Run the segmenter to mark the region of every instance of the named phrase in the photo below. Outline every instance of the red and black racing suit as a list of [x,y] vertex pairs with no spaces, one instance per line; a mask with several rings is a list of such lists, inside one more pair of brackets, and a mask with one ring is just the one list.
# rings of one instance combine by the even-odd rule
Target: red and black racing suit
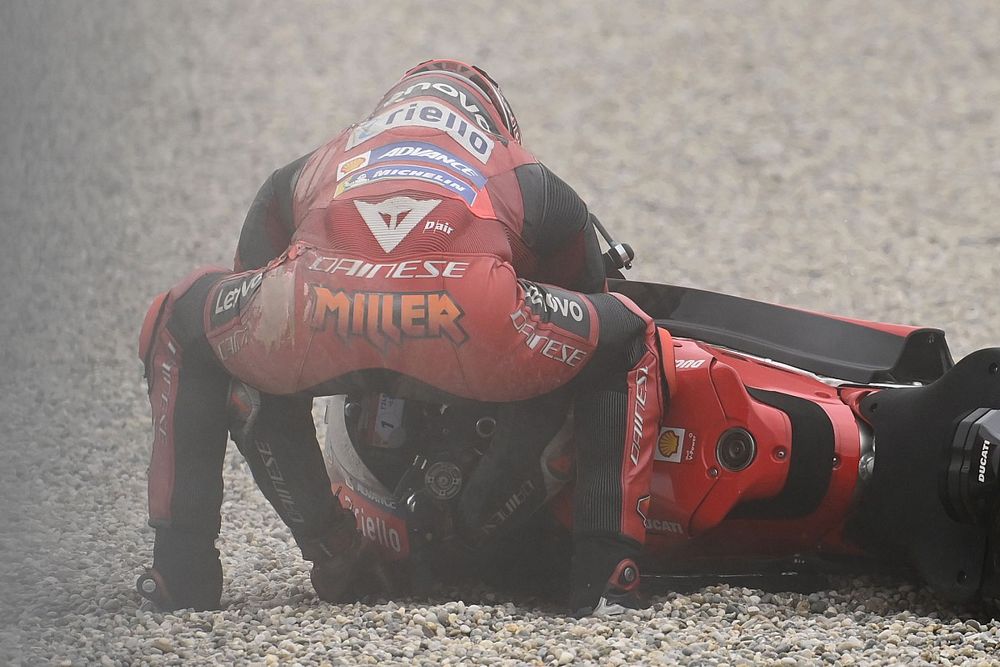
[[260,487],[294,535],[306,560],[321,561],[333,548],[326,536],[348,517],[331,492],[310,412],[313,396],[379,391],[398,396],[447,401],[456,397],[493,402],[519,402],[569,388],[575,397],[577,468],[574,523],[576,607],[594,603],[615,564],[635,554],[644,539],[643,504],[647,498],[652,449],[663,399],[656,334],[652,320],[624,297],[605,293],[604,267],[586,206],[575,192],[505,133],[482,132],[460,105],[417,97],[402,99],[308,155],[275,172],[259,191],[245,222],[235,259],[236,271],[200,270],[154,302],[143,328],[140,353],[146,365],[154,423],[153,455],[149,475],[150,522],[157,530],[153,564],[185,605],[184,579],[202,567],[210,578],[221,578],[214,541],[219,531],[230,378],[259,389],[263,396],[253,435],[235,438]]

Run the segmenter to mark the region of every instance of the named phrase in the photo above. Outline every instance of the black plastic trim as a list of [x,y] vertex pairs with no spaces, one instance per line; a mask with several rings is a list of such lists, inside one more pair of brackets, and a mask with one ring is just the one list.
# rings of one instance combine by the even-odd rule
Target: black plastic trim
[[825,315],[733,296],[678,286],[632,281],[609,280],[609,289],[629,297],[673,335],[696,339],[767,358],[821,375],[861,384],[932,382],[954,365],[942,330],[922,327],[904,337],[879,329]]
[[805,517],[818,509],[828,490],[832,474],[833,457],[835,452],[835,435],[832,422],[824,410],[818,405],[805,399],[785,394],[747,387],[747,392],[757,401],[780,410],[790,418],[792,429],[792,439],[787,480],[781,492],[772,498],[748,501],[735,507],[726,518],[732,519],[791,519]]

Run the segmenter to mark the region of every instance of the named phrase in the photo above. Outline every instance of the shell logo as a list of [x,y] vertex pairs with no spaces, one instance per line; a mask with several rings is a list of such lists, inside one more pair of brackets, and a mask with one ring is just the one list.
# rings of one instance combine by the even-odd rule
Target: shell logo
[[368,163],[368,153],[363,154],[347,160],[341,163],[338,168],[338,179],[343,177],[364,166]]
[[654,457],[654,459],[672,462],[680,462],[682,453],[682,447],[686,431],[682,429],[670,427],[661,428]]

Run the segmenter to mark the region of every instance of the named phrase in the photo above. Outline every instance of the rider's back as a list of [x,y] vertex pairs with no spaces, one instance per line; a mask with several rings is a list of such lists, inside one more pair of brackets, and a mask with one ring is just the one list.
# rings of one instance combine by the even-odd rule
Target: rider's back
[[313,154],[299,176],[294,198],[295,241],[376,262],[392,256],[393,260],[440,255],[488,255],[516,264],[528,253],[520,238],[524,219],[524,207],[516,167],[537,162],[533,156],[517,144],[490,133],[474,124],[459,102],[450,105],[447,96],[420,91],[377,109],[370,119],[349,128]]

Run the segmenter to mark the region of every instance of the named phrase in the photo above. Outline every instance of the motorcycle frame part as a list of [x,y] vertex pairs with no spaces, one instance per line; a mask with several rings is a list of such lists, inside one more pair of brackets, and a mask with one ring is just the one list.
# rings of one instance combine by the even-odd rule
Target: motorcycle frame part
[[[462,407],[433,404],[379,394],[348,396],[344,403],[344,427],[331,423],[329,404],[326,418],[328,429],[326,448],[332,484],[343,506],[355,513],[359,532],[382,548],[389,560],[418,559],[418,552],[426,551],[428,543],[455,541],[452,510],[462,489],[446,498],[435,496],[431,474],[443,464],[458,472],[457,482],[463,485],[470,468],[470,461],[478,460],[492,439],[495,423],[494,409],[490,405],[470,402]],[[377,426],[387,407],[394,422],[380,433]],[[405,438],[396,437],[405,431]]]
[[959,422],[951,447],[950,461],[946,477],[942,478],[941,492],[949,515],[957,521],[972,524],[983,524],[989,521],[992,508],[990,501],[997,498],[998,465],[1000,467],[1000,436],[1000,410],[980,408],[974,410]]
[[621,277],[621,271],[631,269],[636,256],[634,250],[629,244],[616,241],[596,216],[590,214],[590,220],[598,232],[608,245],[608,249],[603,256],[607,275]]

